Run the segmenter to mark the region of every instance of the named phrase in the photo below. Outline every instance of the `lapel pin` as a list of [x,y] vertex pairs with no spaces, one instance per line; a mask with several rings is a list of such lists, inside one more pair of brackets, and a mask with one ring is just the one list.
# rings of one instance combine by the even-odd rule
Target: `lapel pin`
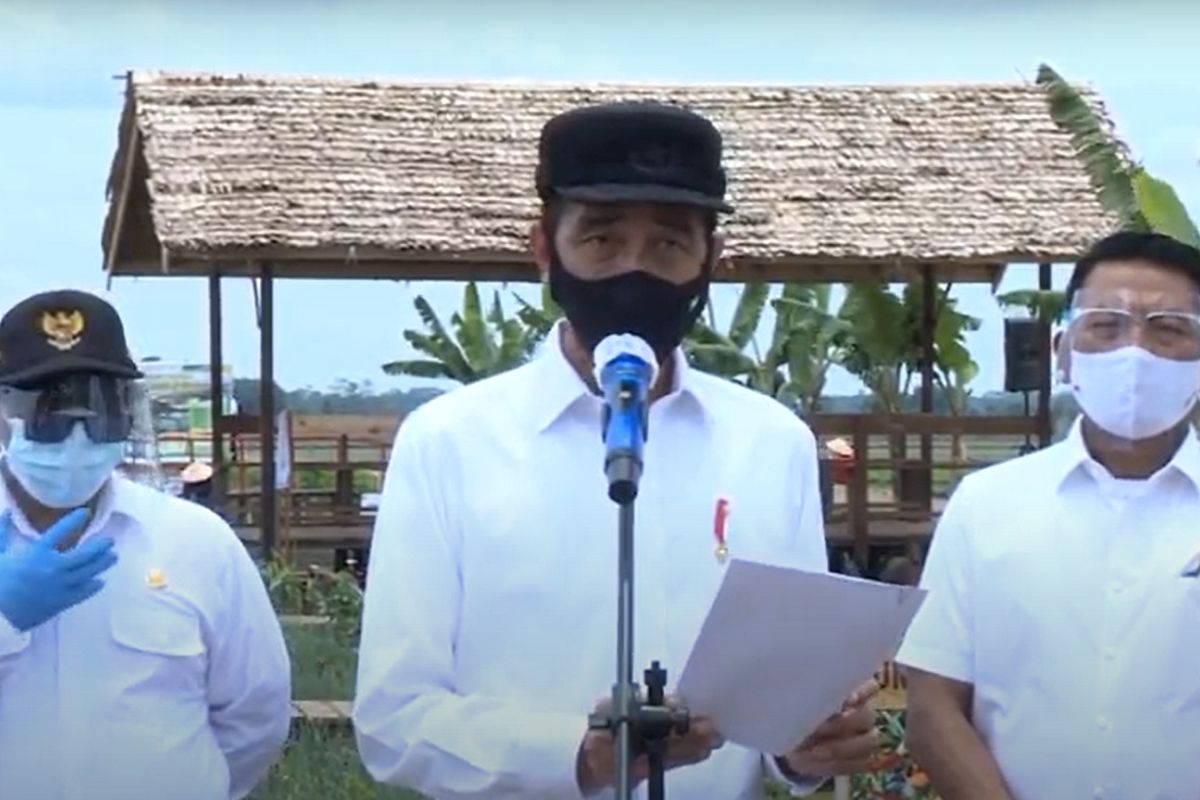
[[146,579],[147,585],[152,589],[164,589],[167,585],[167,581],[164,572],[158,568],[153,568],[148,573]]
[[718,563],[724,564],[728,558],[727,533],[727,522],[730,512],[729,501],[722,497],[717,500],[715,509],[713,533],[716,544],[715,555]]

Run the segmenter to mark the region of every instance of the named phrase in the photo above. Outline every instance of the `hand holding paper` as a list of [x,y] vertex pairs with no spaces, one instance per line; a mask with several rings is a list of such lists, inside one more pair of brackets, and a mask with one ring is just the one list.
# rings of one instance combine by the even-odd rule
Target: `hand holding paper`
[[709,717],[726,740],[768,754],[786,754],[816,731],[822,723],[840,711],[844,700],[892,656],[925,595],[925,590],[738,560],[732,560],[680,678],[678,693],[692,714]]

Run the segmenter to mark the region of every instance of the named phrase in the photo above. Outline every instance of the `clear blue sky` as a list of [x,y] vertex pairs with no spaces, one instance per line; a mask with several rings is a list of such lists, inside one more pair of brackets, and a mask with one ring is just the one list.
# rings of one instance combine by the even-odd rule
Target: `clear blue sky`
[[[1142,3],[1053,0],[870,2],[651,0],[442,0],[438,2],[325,0],[188,2],[179,0],[0,0],[0,306],[6,307],[30,292],[63,285],[103,291],[100,244],[106,175],[115,142],[123,86],[111,77],[138,68],[417,78],[629,79],[697,82],[864,83],[1033,79],[1038,64],[1046,60],[1070,79],[1094,83],[1112,110],[1121,133],[1151,170],[1173,183],[1193,212],[1200,207],[1200,55],[1195,43],[1200,4],[1163,0]],[[380,375],[379,363],[407,354],[399,331],[417,324],[410,300],[422,292],[446,315],[457,305],[462,290],[453,285],[346,282],[285,282],[277,288],[276,377],[285,387],[326,386],[338,378],[372,379],[376,386],[408,385]],[[115,280],[111,297],[124,315],[137,354],[192,361],[207,358],[205,287],[200,279]],[[251,286],[245,281],[226,281],[226,353],[238,376],[257,375],[257,342]],[[998,388],[1002,379],[1001,317],[985,287],[960,291],[964,308],[985,320],[970,344],[983,369],[976,391]],[[1034,284],[1033,268],[1016,268],[1002,289]],[[731,310],[731,288],[716,295],[720,318]],[[839,376],[830,389],[855,392],[855,382]]]

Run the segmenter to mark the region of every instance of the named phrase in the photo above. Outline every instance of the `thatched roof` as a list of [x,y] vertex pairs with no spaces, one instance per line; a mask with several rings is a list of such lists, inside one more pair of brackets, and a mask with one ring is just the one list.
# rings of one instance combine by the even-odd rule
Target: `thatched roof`
[[725,134],[734,214],[726,226],[734,278],[763,275],[836,280],[863,276],[867,270],[902,278],[917,264],[935,262],[961,280],[995,278],[995,267],[1006,262],[1070,260],[1115,223],[1102,209],[1066,134],[1051,121],[1042,90],[1030,84],[988,85],[825,87],[490,84],[443,84],[152,73],[130,75],[120,141],[114,160],[104,241],[106,264],[113,274],[205,274],[218,264],[225,274],[245,273],[255,261],[270,261],[279,276],[518,279],[535,277],[526,254],[528,229],[537,209],[532,185],[538,130],[550,116],[571,106],[617,97],[669,99],[708,114]]

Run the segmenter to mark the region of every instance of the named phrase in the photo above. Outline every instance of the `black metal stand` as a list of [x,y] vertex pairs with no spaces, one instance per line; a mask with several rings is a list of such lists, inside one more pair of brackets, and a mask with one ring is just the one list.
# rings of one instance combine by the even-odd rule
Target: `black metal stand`
[[[1033,452],[1037,449],[1032,444],[1030,435],[1026,432],[1023,446],[1019,450],[1018,455],[1025,455]],[[1023,391],[1024,417],[1030,417],[1030,393],[1027,391]]]
[[[620,800],[631,800],[633,790],[633,767],[636,759],[644,755],[648,758],[649,774],[647,787],[649,800],[664,800],[664,759],[668,738],[672,733],[685,734],[689,728],[689,718],[686,709],[668,707],[665,700],[666,672],[656,660],[644,674],[646,693],[642,698],[639,685],[633,681],[634,582],[634,498],[636,491],[636,477],[619,491],[609,493],[619,495],[618,617],[617,679],[613,689],[610,713],[592,715],[589,721],[590,728],[613,732],[616,744],[616,797]],[[610,464],[605,466],[611,478],[615,473],[640,476],[640,464]]]

